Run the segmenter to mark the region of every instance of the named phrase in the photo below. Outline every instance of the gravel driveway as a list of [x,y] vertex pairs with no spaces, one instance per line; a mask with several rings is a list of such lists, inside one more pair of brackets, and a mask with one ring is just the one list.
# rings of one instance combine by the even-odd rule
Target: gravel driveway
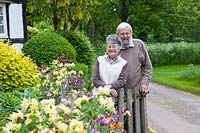
[[150,89],[151,93],[147,96],[147,107],[148,119],[149,127],[156,131],[158,133],[200,133],[200,98],[199,96],[195,96],[187,93],[163,86],[155,83],[151,83],[150,85]]

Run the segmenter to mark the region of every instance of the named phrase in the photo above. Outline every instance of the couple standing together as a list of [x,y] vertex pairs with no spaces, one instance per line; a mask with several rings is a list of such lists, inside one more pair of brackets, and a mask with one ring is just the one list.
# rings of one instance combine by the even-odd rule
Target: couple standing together
[[108,35],[106,39],[106,55],[97,57],[96,63],[94,68],[93,79],[93,83],[96,88],[100,86],[106,87],[110,88],[110,92],[113,97],[117,97],[117,90],[121,88],[127,89],[131,89],[133,93],[135,92],[142,95],[146,95],[149,92],[148,87],[149,84],[152,76],[152,65],[147,51],[142,41],[138,39],[133,39],[132,37],[133,31],[132,33],[132,28],[128,23],[124,22],[123,22],[118,25],[116,32],[116,35],[112,34],[113,35]]

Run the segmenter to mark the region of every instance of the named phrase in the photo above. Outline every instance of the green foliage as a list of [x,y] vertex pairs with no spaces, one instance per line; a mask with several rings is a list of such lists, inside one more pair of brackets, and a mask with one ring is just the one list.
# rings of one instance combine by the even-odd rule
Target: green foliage
[[91,69],[94,63],[95,59],[95,54],[93,45],[91,44],[89,40],[83,33],[76,31],[72,31],[68,32],[63,34],[63,35],[73,46],[76,50],[77,54],[76,61],[79,63],[83,63],[87,65],[89,69],[89,74],[91,74]]
[[76,55],[76,52],[72,45],[64,38],[56,33],[54,32],[46,31],[48,32],[42,32],[34,36],[29,40],[27,41],[22,49],[22,50],[26,55],[30,55],[31,58],[35,61],[38,66],[40,66],[44,64],[48,64],[58,57],[63,53],[67,55],[66,58],[69,59],[75,59]]
[[153,65],[155,66],[166,65],[183,64],[199,64],[200,62],[200,45],[197,43],[170,43],[166,44],[153,44],[147,45],[148,50],[149,54],[150,57]]
[[28,87],[32,87],[36,85],[37,81],[35,77],[38,71],[37,72],[37,67],[32,61],[29,57],[24,56],[24,54],[17,51],[16,50],[15,48],[11,46],[7,43],[0,42],[0,85],[0,91],[5,91],[3,92],[9,91],[13,91],[13,89],[18,88],[20,89],[18,90],[22,90]]
[[26,36],[28,36],[28,40],[33,36],[39,33],[39,30],[36,28],[29,26],[27,26],[27,31],[28,35]]
[[7,123],[9,119],[8,118],[11,113],[18,110],[19,108],[20,110],[19,104],[20,104],[22,99],[20,94],[16,92],[10,93],[11,92],[7,93],[0,92],[0,115],[1,113],[0,117],[1,121],[0,124],[0,128],[4,126],[2,125],[6,125],[4,124]]
[[106,51],[106,42],[104,41],[98,41],[97,43],[96,41],[95,48],[97,57],[98,56],[104,55]]
[[30,25],[27,26],[28,40],[33,36],[41,32],[48,31],[53,31],[54,30],[51,23],[47,20],[44,20],[39,22],[35,22],[34,21],[33,26],[28,26]]
[[84,77],[83,76],[84,82],[84,88],[85,86],[88,90],[89,89],[92,81],[88,79],[90,79],[89,69],[88,66],[82,63],[77,63],[79,62],[75,63],[75,70],[78,71],[83,71]]
[[3,127],[6,123],[7,123],[9,119],[9,115],[13,112],[17,112],[17,110],[21,109],[21,107],[20,105],[23,98],[32,98],[37,97],[37,99],[41,99],[42,97],[42,93],[39,89],[29,88],[27,89],[23,92],[16,91],[10,92],[5,92],[7,93],[1,92],[0,93],[0,120],[1,118],[0,125],[0,131],[2,126]]
[[[133,29],[133,35],[135,38],[139,38],[146,42],[175,42],[180,40],[176,38],[181,38],[185,41],[200,41],[199,35],[200,33],[200,22],[199,24],[200,15],[199,0],[192,1],[186,0],[166,0],[162,1],[158,0],[111,0],[97,0],[98,4],[91,12],[92,18],[90,22],[87,27],[90,34],[87,34],[92,38],[91,40],[98,38],[99,39],[105,38],[109,33],[115,33],[116,28],[120,21],[124,21],[128,22],[132,25]],[[91,37],[91,32],[93,33]]]

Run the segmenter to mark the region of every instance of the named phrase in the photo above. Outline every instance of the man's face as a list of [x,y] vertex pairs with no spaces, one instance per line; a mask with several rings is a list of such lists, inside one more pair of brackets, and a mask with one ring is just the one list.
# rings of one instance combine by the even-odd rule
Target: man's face
[[130,29],[126,28],[125,29],[121,29],[118,34],[118,36],[119,36],[121,40],[128,40],[132,37],[132,33],[131,33]]
[[126,28],[122,29],[121,29],[118,34],[118,35],[122,42],[122,47],[127,48],[129,46],[130,42],[132,39],[132,31],[131,33],[130,29]]

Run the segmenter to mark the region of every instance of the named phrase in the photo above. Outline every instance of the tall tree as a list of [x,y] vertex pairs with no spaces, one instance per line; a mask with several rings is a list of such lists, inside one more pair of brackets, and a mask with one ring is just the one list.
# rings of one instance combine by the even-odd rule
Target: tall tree
[[200,31],[198,27],[200,27],[200,18],[199,14],[200,10],[199,0],[166,0],[162,1],[158,0],[98,0],[99,4],[97,10],[96,8],[92,14],[92,21],[96,32],[104,33],[104,36],[110,33],[114,33],[117,25],[120,21],[124,21],[128,22],[132,25],[134,32],[134,36],[142,39],[145,41],[155,41],[164,42],[175,41],[178,39],[182,38],[186,40],[196,40],[196,41],[200,40],[198,36]]
[[88,9],[94,5],[95,0],[26,0],[28,1],[27,3],[28,7],[27,9],[28,15],[30,15],[29,19],[35,20],[39,20],[50,19],[52,22],[55,30],[60,30],[73,29],[77,28],[78,24],[83,20],[87,23],[87,22],[90,18],[90,14],[88,10]]

